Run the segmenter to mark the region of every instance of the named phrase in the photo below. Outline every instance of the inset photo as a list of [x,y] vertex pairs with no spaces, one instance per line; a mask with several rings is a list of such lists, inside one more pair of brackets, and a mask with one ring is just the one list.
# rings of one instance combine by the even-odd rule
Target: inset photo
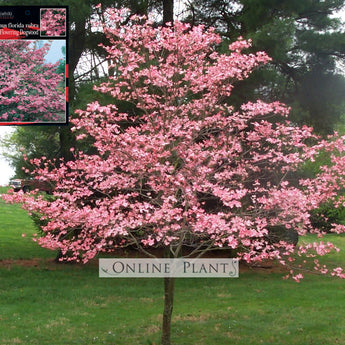
[[65,56],[66,42],[63,40],[54,41],[42,40],[0,40],[0,87],[1,91],[0,100],[0,123],[24,123],[31,124],[44,123],[57,124],[66,123],[66,61]]
[[66,37],[66,8],[41,8],[40,13],[40,37]]

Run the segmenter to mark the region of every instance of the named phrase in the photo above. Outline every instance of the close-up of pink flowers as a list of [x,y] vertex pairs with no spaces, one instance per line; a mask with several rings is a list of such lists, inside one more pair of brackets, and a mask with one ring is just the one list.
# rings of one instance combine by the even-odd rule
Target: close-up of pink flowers
[[46,9],[41,9],[41,36],[52,37],[60,37],[66,35],[66,10],[59,8],[53,9],[55,8],[50,8]]

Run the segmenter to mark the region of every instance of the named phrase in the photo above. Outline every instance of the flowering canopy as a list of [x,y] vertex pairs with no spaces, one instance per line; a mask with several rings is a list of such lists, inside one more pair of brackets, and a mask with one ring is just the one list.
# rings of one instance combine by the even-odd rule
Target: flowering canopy
[[44,58],[49,50],[49,43],[44,44],[42,48],[36,49],[34,41],[24,40],[0,40],[0,87],[1,91],[0,100],[0,121],[12,122],[25,121],[35,122],[60,120],[56,113],[65,113],[65,98],[63,90],[59,85],[63,80],[63,76],[56,73],[56,69],[59,63],[53,64],[45,63]]
[[[315,142],[316,138],[309,127],[299,128],[287,120],[288,108],[277,102],[268,104],[261,101],[244,104],[237,110],[228,103],[234,83],[247,77],[254,68],[270,60],[266,53],[247,54],[243,52],[251,43],[241,39],[231,44],[227,54],[219,54],[216,48],[222,39],[211,29],[205,30],[203,26],[190,27],[177,21],[173,27],[154,27],[142,18],[134,16],[126,26],[121,25],[125,12],[108,11],[104,31],[112,45],[105,48],[116,74],[97,88],[100,92],[109,93],[117,100],[134,103],[138,112],[134,115],[120,112],[115,104],[102,105],[97,102],[89,103],[85,111],[78,110],[78,118],[73,121],[80,141],[86,136],[92,136],[97,155],[74,151],[75,160],[61,164],[57,169],[43,159],[31,162],[38,166],[36,173],[56,184],[54,201],[46,201],[41,197],[19,195],[5,198],[25,201],[24,208],[42,215],[44,236],[38,240],[43,247],[62,250],[68,259],[86,262],[102,251],[109,251],[122,246],[135,245],[143,250],[152,247],[168,247],[174,256],[185,255],[181,250],[189,246],[188,254],[194,254],[214,248],[234,248],[238,257],[249,262],[275,258],[284,263],[294,250],[294,245],[285,241],[273,241],[270,232],[273,228],[293,229],[301,235],[313,230],[308,213],[327,197],[335,197],[336,189],[327,188],[326,178],[320,176],[318,181],[312,180],[291,183],[287,179],[304,160],[312,158],[328,144],[324,142],[308,147],[307,142]],[[321,243],[299,248],[301,254],[311,249],[322,255],[334,249],[331,243]],[[331,145],[344,148],[343,138]],[[325,169],[330,184],[334,174]],[[342,276],[341,268],[332,273]]]

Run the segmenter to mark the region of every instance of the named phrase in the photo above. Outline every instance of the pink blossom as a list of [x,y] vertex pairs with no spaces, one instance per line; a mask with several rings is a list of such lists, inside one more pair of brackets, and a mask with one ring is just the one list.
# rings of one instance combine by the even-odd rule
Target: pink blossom
[[26,121],[30,122],[53,121],[57,119],[56,113],[65,111],[65,100],[63,96],[63,92],[59,90],[58,86],[63,80],[63,76],[55,72],[58,64],[46,64],[43,59],[49,49],[49,44],[45,44],[42,48],[36,50],[34,42],[26,40],[1,40],[0,45],[0,87],[1,91],[0,102],[0,117],[1,122],[7,122]]
[[[213,30],[198,26],[192,28],[177,21],[173,27],[156,27],[136,16],[131,18],[128,25],[121,25],[128,12],[108,10],[104,15],[106,19],[104,26],[98,23],[95,28],[102,28],[110,43],[106,50],[110,65],[116,67],[119,73],[94,89],[113,96],[116,100],[130,102],[136,105],[137,113],[122,114],[114,104],[101,105],[96,101],[87,105],[85,110],[77,110],[78,117],[72,121],[78,141],[87,136],[93,140],[96,153],[88,154],[73,148],[74,160],[57,165],[42,158],[30,161],[36,168],[33,174],[55,183],[54,198],[51,202],[33,194],[13,194],[2,197],[9,202],[21,202],[29,212],[38,213],[46,223],[42,226],[43,234],[37,242],[47,248],[61,250],[66,260],[87,262],[100,252],[113,250],[118,247],[135,246],[144,251],[152,247],[166,248],[175,256],[181,255],[180,248],[186,246],[194,254],[219,247],[236,249],[237,257],[250,263],[275,259],[290,268],[295,262],[295,255],[313,259],[337,250],[331,243],[322,241],[296,247],[282,237],[274,240],[272,230],[279,226],[288,231],[295,230],[301,237],[310,231],[322,235],[310,222],[310,213],[328,199],[339,206],[345,199],[337,199],[338,191],[345,186],[344,138],[336,136],[326,141],[318,139],[307,126],[300,128],[288,121],[289,108],[278,102],[268,103],[260,101],[246,103],[236,111],[226,101],[231,95],[235,82],[248,77],[252,70],[270,60],[265,53],[245,54],[242,49],[250,47],[250,42],[241,39],[231,44],[227,54],[220,54],[214,48],[222,39]],[[330,152],[332,165],[323,167],[317,178],[298,181],[289,179],[307,159],[313,159],[322,151]],[[343,272],[338,269],[333,271],[316,262],[314,267],[318,272],[342,277]],[[290,274],[297,282],[303,277],[292,270]],[[345,227],[334,223],[334,231],[341,233]],[[274,114],[276,122],[269,120]],[[312,140],[318,144],[307,145]]]
[[41,15],[40,22],[41,26],[40,28],[41,32],[41,36],[57,37],[66,35],[66,9],[62,8],[49,8],[45,9],[41,9]]

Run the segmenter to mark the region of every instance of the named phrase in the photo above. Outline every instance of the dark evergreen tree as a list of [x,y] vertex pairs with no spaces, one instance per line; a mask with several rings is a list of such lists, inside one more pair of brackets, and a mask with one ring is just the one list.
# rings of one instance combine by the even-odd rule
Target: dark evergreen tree
[[337,69],[337,62],[345,60],[345,33],[341,21],[333,16],[337,12],[345,6],[344,0],[212,0],[190,0],[188,4],[188,15],[186,19],[194,25],[202,23],[208,26],[215,26],[227,40],[234,41],[240,36],[253,39],[253,51],[263,50],[272,57],[272,62],[264,68],[257,71],[244,83],[237,90],[234,102],[240,104],[256,95],[268,101],[280,99],[292,107],[291,116],[294,121],[313,125],[318,132],[325,134],[331,132],[335,124],[345,111],[344,96],[345,92],[345,83],[344,74]]

